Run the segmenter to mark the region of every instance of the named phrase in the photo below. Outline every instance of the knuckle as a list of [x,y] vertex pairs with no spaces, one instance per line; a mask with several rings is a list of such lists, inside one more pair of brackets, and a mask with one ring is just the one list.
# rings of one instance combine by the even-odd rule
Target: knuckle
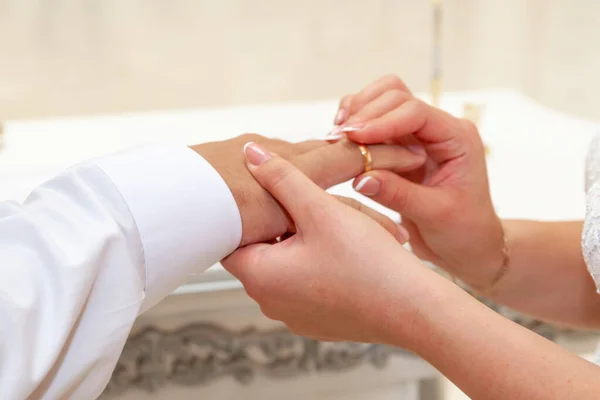
[[479,150],[483,150],[484,145],[476,124],[470,120],[464,119],[459,119],[460,125],[459,127],[473,147]]
[[387,86],[395,88],[403,89],[406,87],[404,83],[397,75],[393,74],[387,74],[383,76],[382,81]]
[[352,102],[352,100],[354,96],[353,94],[350,94],[343,96],[340,101],[340,108],[345,108],[350,106]]
[[411,109],[414,114],[421,115],[426,113],[430,111],[431,108],[428,104],[421,100],[416,98],[413,98],[408,101],[407,100],[407,104]]
[[404,91],[396,89],[394,89],[390,91],[389,90],[388,95],[392,101],[396,103],[401,104],[409,100],[411,97],[409,94]]
[[[311,202],[304,202],[299,206],[299,210],[302,216],[303,215],[309,216],[310,220],[305,222],[322,223],[326,221],[332,221],[332,211],[326,205],[318,204]],[[330,223],[325,225],[331,225]]]
[[399,210],[403,210],[407,207],[410,202],[410,198],[409,191],[405,191],[400,187],[396,187],[391,191],[389,202],[395,209]]
[[423,101],[415,98],[412,98],[402,104],[404,117],[407,121],[411,121],[411,125],[417,130],[421,128],[426,125],[431,115],[432,107]]
[[466,119],[460,119],[461,124],[464,131],[472,135],[476,133],[478,136],[478,132],[477,127],[473,121]]
[[267,181],[270,189],[277,189],[288,182],[293,172],[283,160],[278,160],[281,162],[276,162],[268,163],[264,166],[268,167],[267,174]]

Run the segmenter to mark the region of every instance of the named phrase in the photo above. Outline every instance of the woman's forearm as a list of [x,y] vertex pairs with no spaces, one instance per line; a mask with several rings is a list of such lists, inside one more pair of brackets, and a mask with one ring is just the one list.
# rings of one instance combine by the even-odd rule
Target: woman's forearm
[[600,395],[600,367],[568,352],[557,345],[497,314],[455,287],[447,286],[422,303],[413,331],[420,334],[411,349],[429,362],[473,399],[501,400],[508,399],[597,399]]
[[564,325],[582,328],[600,328],[600,299],[593,281],[587,270],[581,251],[581,240],[582,222],[546,222],[524,221],[503,221],[509,245],[509,260],[507,272],[489,294],[494,301],[538,318]]

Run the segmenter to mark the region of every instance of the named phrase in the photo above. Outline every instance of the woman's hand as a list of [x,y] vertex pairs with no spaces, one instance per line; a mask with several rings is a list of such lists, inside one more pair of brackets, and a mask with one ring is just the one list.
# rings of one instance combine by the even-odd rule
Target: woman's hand
[[258,302],[266,316],[283,321],[294,333],[326,341],[346,340],[389,344],[405,348],[419,355],[448,377],[471,398],[500,399],[532,399],[549,398],[572,399],[596,399],[600,390],[598,367],[497,314],[451,283],[420,264],[415,257],[400,246],[393,237],[367,216],[341,203],[318,187],[290,163],[250,144],[245,150],[251,173],[289,213],[297,228],[297,234],[276,244],[254,244],[238,250],[222,263],[242,282],[248,294]]
[[338,125],[327,138],[333,141],[345,136],[358,143],[396,143],[412,145],[417,153],[421,148],[428,154],[428,161],[418,174],[398,174],[388,171],[371,171],[356,178],[354,188],[376,201],[401,213],[404,225],[410,233],[412,249],[420,257],[430,261],[458,276],[475,288],[486,288],[492,283],[503,261],[503,231],[501,223],[494,210],[489,191],[483,144],[476,128],[472,123],[454,117],[415,98],[401,80],[394,76],[387,76],[370,85],[360,92],[343,98],[335,121]]
[[[290,163],[282,158],[268,153],[256,144],[249,144],[245,148],[249,169],[257,180],[288,212],[296,227],[296,234],[276,244],[256,244],[239,249],[222,262],[225,268],[242,282],[248,294],[259,303],[264,314],[273,319],[283,321],[294,333],[329,341],[345,340],[401,344],[409,347],[408,339],[398,342],[399,338],[410,338],[409,330],[415,326],[412,320],[419,314],[415,310],[427,302],[430,294],[422,293],[429,276],[438,277],[399,244],[397,239],[369,217],[326,193]],[[406,322],[407,334],[388,328],[399,321]]]

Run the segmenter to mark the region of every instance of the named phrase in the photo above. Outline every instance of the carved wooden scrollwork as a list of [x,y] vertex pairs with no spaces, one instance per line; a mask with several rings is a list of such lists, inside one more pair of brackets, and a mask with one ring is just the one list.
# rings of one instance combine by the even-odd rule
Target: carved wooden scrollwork
[[[296,336],[284,328],[262,331],[252,328],[241,331],[235,331],[210,323],[192,323],[176,330],[164,330],[150,327],[130,337],[117,364],[103,398],[109,398],[132,389],[154,392],[169,384],[187,386],[207,384],[219,379],[229,378],[241,384],[250,384],[257,375],[278,379],[296,377],[319,372],[343,372],[367,364],[382,369],[390,357],[395,354],[416,357],[404,350],[382,345],[347,343],[327,343]],[[475,297],[497,312],[525,327],[551,340],[555,340],[559,332],[555,327],[521,315],[481,297]]]
[[326,343],[297,336],[284,329],[261,331],[254,329],[237,332],[209,323],[196,323],[171,332],[150,327],[131,337],[128,341],[104,395],[104,399],[131,389],[153,392],[168,384],[189,386],[206,384],[221,378],[232,378],[240,384],[249,384],[257,374],[277,379],[293,377],[318,372],[342,372],[366,363],[382,369],[391,355],[396,353],[411,354],[400,349],[382,345],[347,343]]

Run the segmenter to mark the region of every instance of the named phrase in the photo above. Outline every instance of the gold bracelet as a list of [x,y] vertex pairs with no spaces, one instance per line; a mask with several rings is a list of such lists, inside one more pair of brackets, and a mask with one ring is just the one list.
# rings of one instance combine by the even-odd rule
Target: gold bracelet
[[[509,242],[507,237],[504,231],[503,232],[502,262],[489,286],[483,288],[479,287],[471,286],[472,289],[474,289],[485,296],[489,297],[492,291],[498,283],[506,274],[508,270],[510,258],[509,249]],[[460,286],[459,281],[454,274],[450,274],[450,278],[453,283]]]
[[508,239],[504,231],[503,233],[503,238],[502,259],[502,263],[493,279],[491,283],[483,293],[488,294],[488,296],[498,283],[507,273],[510,259]]

